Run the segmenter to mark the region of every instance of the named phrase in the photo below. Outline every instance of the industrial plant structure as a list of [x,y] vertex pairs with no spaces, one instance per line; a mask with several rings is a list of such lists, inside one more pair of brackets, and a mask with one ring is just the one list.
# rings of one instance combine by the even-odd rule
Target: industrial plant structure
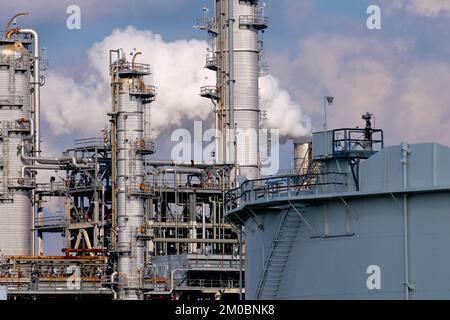
[[[152,160],[155,153],[151,120],[151,102],[157,98],[156,87],[145,82],[151,73],[150,66],[139,62],[140,52],[135,52],[129,61],[122,49],[110,48],[110,67],[112,107],[109,113],[110,127],[102,132],[102,137],[77,140],[74,146],[56,158],[43,156],[40,146],[40,92],[44,79],[39,35],[35,30],[10,27],[21,14],[12,18],[1,38],[0,46],[1,182],[0,217],[0,288],[11,299],[51,297],[55,296],[70,297],[92,296],[128,300],[137,300],[159,298],[178,299],[188,298],[217,299],[244,294],[243,281],[244,268],[242,243],[239,230],[226,220],[224,214],[224,194],[237,186],[237,177],[259,178],[258,139],[259,120],[258,83],[260,50],[259,31],[267,26],[267,20],[263,19],[258,1],[216,1],[214,18],[205,18],[200,27],[208,31],[212,45],[205,67],[217,73],[217,87],[201,88],[201,95],[210,98],[217,108],[217,128],[221,131],[214,165],[176,163],[171,160]],[[42,253],[45,233],[64,234],[65,247],[61,256],[46,256]],[[45,204],[52,198],[64,198],[64,213],[49,212]],[[66,174],[64,179],[52,177],[47,183],[38,183],[36,177],[44,170]],[[237,136],[241,129],[252,129],[251,139]]]
[[[44,82],[39,34],[34,30],[11,27],[12,18],[0,40],[0,299],[80,298],[84,297],[130,300],[173,299],[218,299],[230,297],[252,299],[449,298],[450,294],[446,281],[450,262],[445,246],[449,237],[450,215],[446,213],[450,176],[445,166],[450,160],[450,148],[435,144],[425,144],[384,147],[383,130],[372,128],[370,113],[365,115],[366,128],[327,130],[294,141],[293,169],[288,174],[261,177],[260,123],[259,78],[264,73],[262,33],[269,25],[259,0],[215,0],[213,15],[206,9],[196,28],[207,31],[209,43],[205,67],[216,74],[217,84],[200,88],[200,94],[215,106],[215,126],[218,132],[213,164],[177,163],[170,159],[152,160],[157,153],[152,135],[152,103],[157,97],[156,87],[147,83],[151,70],[150,65],[139,62],[140,52],[133,52],[130,60],[122,49],[111,48],[109,66],[112,106],[108,115],[110,124],[99,137],[78,140],[59,157],[46,157],[41,150],[40,91]],[[45,233],[63,234],[66,243],[61,256],[45,256],[43,250]],[[51,212],[45,205],[52,198],[64,199],[64,212]],[[59,172],[65,179],[51,177],[47,183],[37,183],[37,177],[42,171]]]

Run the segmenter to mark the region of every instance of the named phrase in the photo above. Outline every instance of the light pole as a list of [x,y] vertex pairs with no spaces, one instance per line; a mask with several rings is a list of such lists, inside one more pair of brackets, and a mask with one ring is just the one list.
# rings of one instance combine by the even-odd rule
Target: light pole
[[325,141],[325,155],[326,157],[329,155],[328,152],[328,136],[327,117],[327,107],[332,105],[334,100],[334,97],[330,96],[324,96],[324,123],[323,127],[325,134],[324,133]]

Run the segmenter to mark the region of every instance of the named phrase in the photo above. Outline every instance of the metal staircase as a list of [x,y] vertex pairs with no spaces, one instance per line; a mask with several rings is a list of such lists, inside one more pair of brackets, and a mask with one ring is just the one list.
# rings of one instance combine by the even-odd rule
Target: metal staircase
[[276,299],[286,266],[298,232],[301,222],[301,218],[294,212],[290,209],[288,209],[282,218],[274,238],[270,252],[268,254],[258,286],[256,297],[259,300],[271,300]]

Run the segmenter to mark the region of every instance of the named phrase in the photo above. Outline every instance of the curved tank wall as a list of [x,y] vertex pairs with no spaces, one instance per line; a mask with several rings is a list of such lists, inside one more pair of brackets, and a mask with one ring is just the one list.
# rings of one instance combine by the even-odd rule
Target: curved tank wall
[[[278,232],[277,226],[285,213],[298,214],[290,206],[292,202],[301,215],[291,248],[277,251],[278,258],[286,253],[287,260],[277,267],[281,275],[274,299],[448,299],[450,295],[449,282],[450,254],[447,248],[450,241],[450,198],[448,194],[450,178],[446,164],[450,158],[450,148],[432,144],[410,145],[407,165],[407,188],[403,187],[402,151],[400,146],[388,147],[365,161],[360,170],[361,185],[365,190],[340,193],[308,194],[284,200],[280,198],[266,208],[260,203],[252,208],[256,216],[246,222],[246,299],[256,299],[261,277]],[[407,273],[409,290],[406,291]]]

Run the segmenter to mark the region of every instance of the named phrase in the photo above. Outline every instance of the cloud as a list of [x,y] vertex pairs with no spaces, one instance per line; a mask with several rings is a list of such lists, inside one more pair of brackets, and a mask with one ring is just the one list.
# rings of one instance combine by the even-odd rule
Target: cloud
[[262,127],[271,128],[280,130],[280,135],[284,137],[293,138],[298,138],[311,135],[311,120],[308,116],[304,114],[300,105],[296,103],[288,92],[280,87],[280,81],[272,75],[268,75],[260,79],[260,98],[263,109],[267,113],[263,122]]
[[317,124],[323,122],[323,96],[330,94],[335,96],[335,104],[329,110],[329,119],[330,127],[345,127],[363,125],[361,115],[368,111],[376,114],[376,125],[388,130],[387,138],[389,143],[405,140],[412,142],[423,142],[438,141],[442,143],[450,144],[450,138],[442,135],[442,131],[450,125],[450,111],[448,107],[450,100],[450,93],[446,86],[450,80],[450,64],[447,60],[434,57],[422,57],[416,54],[417,49],[409,42],[401,39],[385,40],[381,45],[378,39],[348,35],[322,33],[305,38],[299,42],[298,51],[294,56],[279,53],[271,57],[272,69],[275,75],[283,75],[282,84],[294,93],[295,98],[301,102],[307,113],[313,116]]
[[[104,128],[108,121],[106,114],[111,108],[109,66],[109,49],[123,48],[125,52],[131,52],[135,49],[144,52],[139,61],[151,64],[153,75],[147,82],[155,84],[158,88],[157,102],[152,103],[152,124],[156,135],[180,126],[187,120],[207,120],[213,117],[213,107],[210,101],[199,96],[201,86],[215,84],[215,74],[204,68],[207,45],[206,41],[190,40],[165,41],[161,36],[148,31],[142,31],[132,27],[118,29],[100,42],[96,43],[88,50],[87,69],[81,83],[77,83],[69,76],[63,75],[57,71],[50,71],[47,82],[43,90],[43,112],[45,120],[54,135],[64,135],[75,133],[86,137],[98,135],[101,128]],[[284,135],[292,137],[309,132],[309,118],[302,113],[300,106],[293,101],[287,92],[282,90],[277,79],[270,76],[262,80],[262,108],[267,110],[273,117],[267,125],[271,128],[281,128]],[[289,114],[289,124],[280,114]]]
[[410,12],[423,16],[428,17],[434,17],[440,14],[445,14],[450,15],[450,1],[446,0],[392,0],[386,4],[392,7],[390,8],[399,9],[405,9]]
[[174,10],[187,3],[188,0],[130,0],[126,1],[120,0],[60,0],[56,1],[52,0],[36,0],[32,1],[26,0],[17,0],[13,1],[5,1],[2,4],[2,16],[5,17],[11,16],[19,12],[26,12],[31,13],[29,17],[20,19],[25,23],[28,21],[46,21],[49,19],[61,19],[66,20],[68,16],[66,12],[68,6],[75,4],[80,7],[83,21],[94,22],[100,17],[123,14],[125,12],[129,14],[149,14],[147,10],[141,10],[144,8],[151,8],[150,12],[157,10],[161,12]]

